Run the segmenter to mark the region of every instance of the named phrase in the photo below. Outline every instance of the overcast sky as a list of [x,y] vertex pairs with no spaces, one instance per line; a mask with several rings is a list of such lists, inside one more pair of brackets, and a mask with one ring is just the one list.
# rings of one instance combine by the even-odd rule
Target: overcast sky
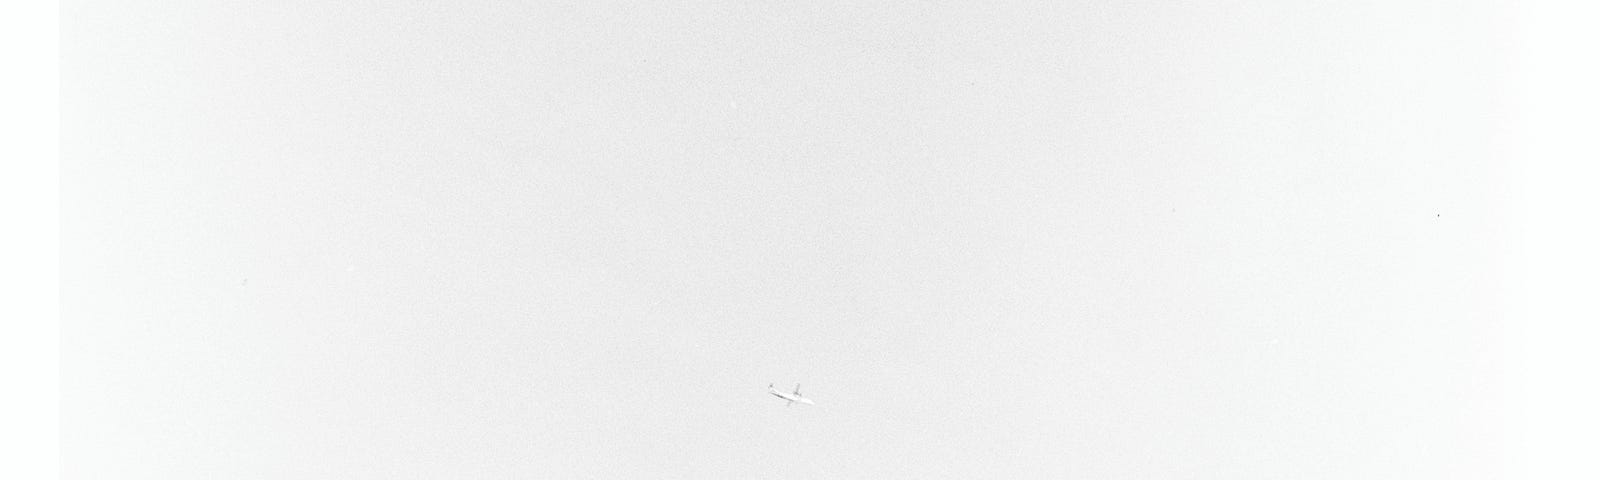
[[[1178,6],[1164,2],[965,2],[622,2],[271,2],[69,1],[63,7],[63,459],[66,478],[1101,478],[1480,478],[1500,476],[1507,362],[1503,359],[1504,129],[1505,13],[1483,2],[1287,2],[1249,0]],[[764,392],[768,384],[803,390],[817,405],[789,407]]]

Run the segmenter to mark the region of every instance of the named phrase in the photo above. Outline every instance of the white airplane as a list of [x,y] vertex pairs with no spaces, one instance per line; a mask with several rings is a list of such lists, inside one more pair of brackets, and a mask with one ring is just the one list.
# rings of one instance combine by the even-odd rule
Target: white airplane
[[787,400],[788,402],[787,406],[791,406],[796,402],[810,405],[814,405],[813,401],[807,398],[804,398],[799,389],[800,385],[798,383],[792,393],[786,393],[776,390],[772,384],[769,384],[769,393],[780,398]]

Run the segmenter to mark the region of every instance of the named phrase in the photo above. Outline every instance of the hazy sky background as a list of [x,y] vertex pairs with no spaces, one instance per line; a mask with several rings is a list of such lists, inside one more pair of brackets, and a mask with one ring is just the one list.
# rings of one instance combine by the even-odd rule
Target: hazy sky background
[[[747,2],[236,2],[68,1],[63,7],[63,463],[67,478],[1476,478],[1500,476],[1505,376],[1502,291],[1504,11],[1483,2],[1073,2],[1068,4]],[[818,405],[787,408],[764,389],[802,387]]]

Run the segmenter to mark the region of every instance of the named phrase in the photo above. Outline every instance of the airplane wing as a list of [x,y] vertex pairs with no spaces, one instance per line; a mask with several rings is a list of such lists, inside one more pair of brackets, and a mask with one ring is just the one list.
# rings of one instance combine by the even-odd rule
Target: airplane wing
[[798,382],[793,392],[796,396],[800,396],[800,385]]

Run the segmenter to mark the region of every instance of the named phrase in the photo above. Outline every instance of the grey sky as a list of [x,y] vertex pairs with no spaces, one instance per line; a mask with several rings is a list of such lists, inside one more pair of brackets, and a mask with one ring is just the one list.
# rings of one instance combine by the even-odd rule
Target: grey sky
[[[1065,5],[775,2],[523,4],[519,2],[72,2],[63,6],[63,458],[67,478],[1481,478],[1499,476],[1505,383],[1501,317],[1503,27],[1498,9],[1476,2],[1226,2],[1200,7],[1147,2],[1078,2]],[[786,408],[764,389],[802,384],[818,406]]]

